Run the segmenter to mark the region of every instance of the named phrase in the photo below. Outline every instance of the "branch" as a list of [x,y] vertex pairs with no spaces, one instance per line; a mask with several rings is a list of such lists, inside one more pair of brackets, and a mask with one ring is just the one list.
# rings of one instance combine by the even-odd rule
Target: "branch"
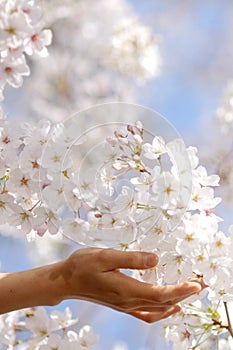
[[224,305],[226,313],[228,324],[228,330],[232,338],[233,338],[233,332],[231,322],[229,313],[228,309],[227,302],[224,302]]

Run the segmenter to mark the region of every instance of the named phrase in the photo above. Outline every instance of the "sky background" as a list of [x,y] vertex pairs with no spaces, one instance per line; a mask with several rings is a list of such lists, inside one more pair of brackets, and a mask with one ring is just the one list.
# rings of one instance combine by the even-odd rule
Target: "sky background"
[[131,4],[137,10],[144,22],[150,26],[158,36],[163,61],[160,76],[153,81],[149,82],[141,95],[142,103],[157,110],[167,118],[178,130],[187,139],[194,134],[194,141],[198,142],[198,137],[203,120],[213,119],[214,113],[220,103],[222,91],[225,87],[227,81],[231,79],[233,73],[232,58],[232,30],[231,17],[232,1],[228,0],[218,1],[214,0],[200,1],[183,1],[171,0],[165,1],[159,0],[153,1],[147,0],[143,1],[137,0],[132,0]]
[[[152,28],[159,42],[162,59],[162,63],[160,76],[138,89],[138,103],[156,110],[169,120],[183,137],[187,144],[199,144],[208,131],[208,125],[214,123],[214,113],[220,102],[223,89],[233,75],[232,68],[232,29],[231,18],[233,5],[231,0],[196,1],[156,0],[130,0],[131,5],[145,24]],[[91,323],[96,331],[102,337],[96,349],[101,350],[109,350],[118,339],[129,347],[121,350],[164,350],[169,348],[158,336],[159,330],[157,325],[148,325],[125,315],[107,309],[103,307],[90,305],[82,302],[64,302],[60,308],[71,305],[82,321]],[[12,238],[2,237],[0,247],[1,267],[3,271],[15,271],[28,268],[33,264],[26,254],[26,242]]]

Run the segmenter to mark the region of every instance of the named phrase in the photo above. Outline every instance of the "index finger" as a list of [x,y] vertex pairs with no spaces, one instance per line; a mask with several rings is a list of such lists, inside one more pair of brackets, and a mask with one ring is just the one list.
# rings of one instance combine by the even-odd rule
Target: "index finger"
[[136,251],[122,251],[111,249],[102,249],[100,252],[101,260],[101,264],[104,270],[107,271],[115,269],[147,269],[155,266],[158,262],[158,257],[155,253]]

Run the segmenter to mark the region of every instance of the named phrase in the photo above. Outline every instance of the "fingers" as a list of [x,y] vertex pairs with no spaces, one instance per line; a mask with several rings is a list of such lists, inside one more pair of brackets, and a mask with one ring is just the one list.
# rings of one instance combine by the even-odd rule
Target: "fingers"
[[[166,305],[170,305],[169,304],[171,305],[179,303],[183,301],[192,295],[187,295],[189,296],[185,296],[174,299],[168,302],[166,302]],[[199,293],[198,291],[197,294]],[[195,292],[194,294],[196,294]]]
[[168,317],[180,311],[181,308],[177,305],[175,305],[165,310],[167,311],[157,312],[152,312],[136,311],[128,312],[126,313],[146,322],[149,323],[157,322],[158,321]]
[[202,288],[200,284],[193,282],[186,282],[179,284],[175,285],[161,286],[154,286],[146,283],[140,282],[135,280],[133,284],[131,281],[129,288],[129,292],[131,295],[133,297],[146,300],[150,300],[151,302],[164,303],[171,302],[175,300],[182,300],[196,293],[200,292]]
[[141,282],[126,275],[119,272],[112,276],[112,281],[115,285],[120,287],[120,293],[123,297],[147,301],[153,303],[161,304],[170,303],[174,304],[178,301],[182,300],[192,295],[201,291],[202,287],[199,282],[188,281],[178,284],[174,285],[160,286],[156,286],[145,282]]
[[[166,303],[175,300],[182,300],[192,295],[201,291],[202,287],[198,282],[190,281],[175,285],[169,286],[153,286],[147,283],[140,282],[122,274],[115,276],[121,279],[118,282],[120,282],[121,289],[125,287],[129,294],[134,298],[149,300],[153,302]],[[138,269],[144,269],[152,267],[156,265],[158,261],[158,257],[154,253],[140,252],[123,252],[110,249],[106,249],[101,252],[103,254],[102,259],[103,271],[109,271],[121,268]]]
[[199,283],[201,285],[202,289],[204,289],[208,287],[208,285],[204,282],[203,277],[199,277],[197,278],[193,278],[189,279],[189,281]]
[[153,267],[158,263],[158,256],[152,253],[142,252],[131,252],[119,251],[111,249],[105,249],[101,251],[103,267],[104,267],[105,271],[122,268],[133,269],[145,269]]
[[180,284],[169,286],[165,286],[157,287],[156,290],[157,298],[161,299],[161,294],[163,302],[166,302],[170,300],[181,299],[187,298],[188,297],[193,294],[200,292],[202,288],[201,288],[200,284],[193,282],[185,282]]

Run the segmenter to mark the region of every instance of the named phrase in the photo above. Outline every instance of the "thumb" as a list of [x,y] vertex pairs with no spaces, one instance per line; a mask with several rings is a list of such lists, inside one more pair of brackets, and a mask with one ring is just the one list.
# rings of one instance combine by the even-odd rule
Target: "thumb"
[[158,257],[155,253],[141,252],[135,251],[131,252],[119,251],[111,249],[106,249],[103,253],[104,256],[105,254],[105,259],[103,255],[102,257],[104,262],[105,262],[104,267],[108,269],[109,270],[120,268],[135,269],[147,269],[156,266],[158,262]]

